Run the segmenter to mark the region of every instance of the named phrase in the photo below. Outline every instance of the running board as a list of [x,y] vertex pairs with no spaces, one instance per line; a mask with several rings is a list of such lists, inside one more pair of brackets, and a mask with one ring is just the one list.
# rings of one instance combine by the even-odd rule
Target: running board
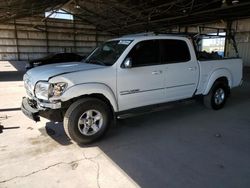
[[124,119],[137,116],[143,115],[147,114],[164,110],[173,108],[175,106],[178,104],[184,104],[182,103],[189,104],[194,102],[194,98],[190,98],[188,99],[171,102],[159,104],[136,108],[124,111],[123,111],[116,113],[116,118],[119,119]]

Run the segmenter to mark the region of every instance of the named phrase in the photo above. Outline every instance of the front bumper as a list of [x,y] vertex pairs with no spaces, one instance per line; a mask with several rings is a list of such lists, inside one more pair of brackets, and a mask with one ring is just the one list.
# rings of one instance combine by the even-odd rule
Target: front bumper
[[30,105],[29,102],[28,98],[23,97],[22,102],[21,109],[24,114],[29,118],[37,122],[38,121],[40,121],[40,118],[38,109],[35,108]]
[[36,104],[31,100],[27,99],[29,98],[24,97],[22,100],[22,102],[21,109],[24,114],[29,118],[37,122],[38,121],[40,121],[40,116],[55,122],[62,122],[63,120],[63,114],[61,109],[57,109],[43,108],[44,109],[37,108],[37,102]]

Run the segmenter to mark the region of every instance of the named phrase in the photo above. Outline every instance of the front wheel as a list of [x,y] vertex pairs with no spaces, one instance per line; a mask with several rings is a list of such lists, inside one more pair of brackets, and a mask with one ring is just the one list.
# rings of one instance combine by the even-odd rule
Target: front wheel
[[111,119],[111,111],[108,105],[107,105],[102,101],[98,99],[90,98],[86,98],[77,101],[72,104],[66,112],[64,119],[64,128],[66,133],[71,139],[77,143],[84,144],[92,142],[104,135],[109,126]]
[[229,89],[227,85],[223,83],[219,82],[216,82],[212,87],[209,93],[203,97],[204,105],[209,108],[216,110],[218,110],[224,107],[225,104],[229,93]]

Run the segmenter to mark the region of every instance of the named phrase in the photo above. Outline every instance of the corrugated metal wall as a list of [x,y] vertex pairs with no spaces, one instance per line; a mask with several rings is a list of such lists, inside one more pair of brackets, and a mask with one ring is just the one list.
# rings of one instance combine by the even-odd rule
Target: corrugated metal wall
[[[43,17],[41,16],[16,20],[6,24],[0,24],[0,60],[28,60],[45,56],[49,53],[62,52],[75,52],[83,55],[87,55],[95,47],[100,43],[106,40],[114,37],[109,34],[101,32],[98,32],[94,26],[86,24],[79,20],[69,21],[70,20],[49,19],[42,21]],[[242,20],[233,21],[233,28],[236,32],[236,41],[238,46],[240,57],[242,56],[245,66],[250,66],[250,19],[246,19]],[[225,27],[226,23],[218,22],[207,26],[220,27]],[[191,26],[188,31],[192,31]],[[34,28],[41,28],[39,29]]]
[[250,42],[246,43],[238,43],[238,48],[240,56],[243,60],[245,66],[250,66]]
[[24,19],[16,20],[7,24],[0,24],[0,60],[28,60],[45,56],[49,53],[64,52],[74,52],[78,53],[82,55],[86,55],[90,52],[100,43],[113,37],[109,34],[101,32],[97,32],[96,28],[88,24],[85,24],[79,20],[69,21],[71,20],[48,19],[45,21],[41,21],[43,17],[37,17],[35,18],[28,18]]
[[238,20],[234,22],[233,26],[236,31],[236,40],[240,56],[243,60],[245,66],[250,66],[250,19],[244,19],[242,20]]
[[243,20],[238,20],[234,21],[232,27],[236,32],[235,38],[237,45],[240,57],[242,58],[244,66],[250,66],[250,19],[241,19]]

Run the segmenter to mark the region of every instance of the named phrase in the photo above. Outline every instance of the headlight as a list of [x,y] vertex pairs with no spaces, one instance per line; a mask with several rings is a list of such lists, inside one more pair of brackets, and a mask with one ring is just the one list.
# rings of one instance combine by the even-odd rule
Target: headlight
[[38,99],[47,100],[48,100],[49,96],[50,98],[50,94],[51,92],[50,91],[52,88],[50,83],[46,82],[38,82],[35,87],[35,95]]
[[57,97],[62,95],[64,91],[65,91],[67,87],[67,83],[63,82],[61,82],[53,84],[52,95],[53,96]]
[[52,83],[44,82],[38,82],[35,87],[35,94],[38,99],[47,100],[51,97],[56,97],[61,96],[66,89],[67,85],[67,83],[62,82],[56,83],[50,84]]

